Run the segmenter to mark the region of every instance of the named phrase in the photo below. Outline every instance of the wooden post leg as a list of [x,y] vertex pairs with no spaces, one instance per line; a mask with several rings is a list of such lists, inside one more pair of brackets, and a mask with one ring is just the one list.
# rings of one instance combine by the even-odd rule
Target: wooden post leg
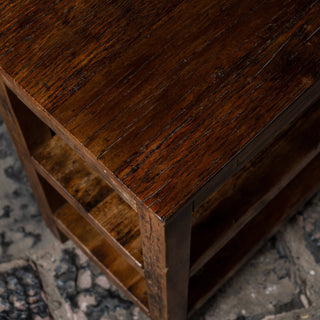
[[[45,222],[48,227],[60,241],[65,241],[66,239],[59,231],[56,227],[54,222],[52,218],[51,211],[50,207],[48,203],[38,176],[32,164],[30,155],[27,144],[25,140],[18,121],[16,116],[12,108],[11,103],[8,97],[7,91],[4,85],[0,79],[0,110],[3,120],[7,127],[12,140],[16,148],[17,153],[23,166],[36,200],[39,206]],[[41,135],[41,132],[38,133]]]
[[186,320],[187,316],[190,251],[191,225],[192,210],[190,208],[175,215],[176,216],[166,224],[159,220],[153,213],[140,210],[140,219],[145,273],[147,282],[150,314],[153,320]]

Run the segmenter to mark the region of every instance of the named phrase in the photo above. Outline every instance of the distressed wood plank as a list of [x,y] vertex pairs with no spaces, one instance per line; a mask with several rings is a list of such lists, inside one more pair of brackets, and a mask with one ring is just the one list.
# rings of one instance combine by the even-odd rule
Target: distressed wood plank
[[[37,113],[44,108],[43,117],[76,146],[91,163],[98,159],[96,165],[122,196],[134,207],[137,202],[156,213],[162,220],[168,220],[188,201],[197,203],[240,169],[260,147],[259,137],[264,131],[264,142],[269,143],[283,128],[283,123],[293,121],[312,101],[306,101],[290,112],[290,105],[317,82],[319,75],[319,53],[320,3],[312,0],[232,1],[186,0],[166,2],[120,1],[50,1],[43,5],[33,0],[27,0],[22,3],[5,1],[1,2],[0,51],[1,74],[11,86],[29,101],[28,105]],[[319,96],[319,90],[313,90],[313,100]]]
[[153,320],[185,320],[187,316],[189,273],[190,251],[191,223],[191,208],[183,212],[169,223],[165,226],[155,215],[145,212],[142,208],[139,210],[144,260],[145,272],[147,284],[150,313]]
[[191,275],[198,270],[215,254],[247,223],[301,171],[320,152],[320,114],[319,109],[320,103],[316,103],[298,121],[284,132],[269,146],[250,162],[236,175],[230,179],[207,200],[198,210],[193,213],[193,224],[191,248]]
[[[4,0],[0,4],[0,78],[41,121],[65,140],[94,171],[83,169],[70,149],[66,153],[67,168],[45,159],[44,166],[38,165],[38,171],[72,203],[85,218],[72,208],[63,207],[54,219],[60,229],[78,243],[97,264],[106,270],[104,262],[109,265],[122,288],[126,288],[146,306],[145,289],[147,288],[151,314],[154,319],[185,319],[187,310],[191,225],[191,211],[234,175],[308,109],[320,97],[320,0],[251,1],[229,0],[216,1],[204,0],[143,1],[121,0],[112,1],[50,0],[44,3],[35,0],[15,1]],[[117,241],[112,247],[97,231],[105,225],[109,235],[116,239],[133,255],[139,241],[137,219],[126,219],[128,206],[105,188],[105,181],[139,214],[147,287],[140,285],[144,277],[115,250]],[[190,280],[196,289],[190,293],[190,303],[196,307],[210,292],[215,283],[205,281],[204,276],[196,275]],[[39,139],[33,132],[28,138],[30,151],[35,154],[53,132],[47,130]],[[256,200],[258,204],[246,203],[249,214],[243,224],[254,225],[269,207],[256,216],[249,211],[252,206],[263,207],[263,190]],[[290,172],[284,172],[283,187],[317,152],[305,150],[306,158]],[[291,183],[277,196],[271,182],[269,196],[264,199],[282,209],[277,199],[286,200]],[[287,213],[286,208],[282,215],[268,219],[270,232]],[[226,267],[218,270],[222,279],[234,263],[226,256]],[[306,185],[296,191],[303,198],[315,185]],[[108,216],[104,210],[106,205],[117,206],[122,211],[112,210]],[[253,234],[251,240],[259,242],[264,235]],[[205,289],[197,299],[198,286]],[[248,253],[240,250],[239,260]],[[47,199],[51,202],[57,201],[55,196]],[[88,185],[81,183],[88,177]],[[289,199],[289,206],[296,207]]]

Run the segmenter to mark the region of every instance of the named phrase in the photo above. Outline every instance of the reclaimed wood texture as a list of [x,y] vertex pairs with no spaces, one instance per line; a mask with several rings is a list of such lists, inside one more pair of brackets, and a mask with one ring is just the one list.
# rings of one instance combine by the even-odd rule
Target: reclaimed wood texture
[[107,274],[130,299],[138,305],[144,312],[148,314],[148,304],[146,288],[146,279],[138,272],[107,242],[105,238],[100,235],[71,205],[66,204],[56,211],[54,216],[58,227],[65,233],[67,237],[73,240],[88,256],[92,260],[99,266],[101,270]]
[[320,102],[311,107],[297,122],[284,132],[268,147],[242,169],[239,173],[229,180],[209,198],[206,203],[193,213],[193,224],[191,248],[191,275],[196,272],[216,253],[283,188],[320,152]]
[[142,265],[143,263],[138,214],[115,193],[96,173],[92,171],[78,155],[56,135],[52,139],[39,146],[32,156],[36,170],[62,194],[91,224],[117,248],[121,251],[139,272],[143,273]]
[[255,217],[224,247],[217,253],[199,273],[191,277],[189,287],[189,316],[206,301],[225,281],[237,271],[240,267],[261,245],[270,236],[281,226],[281,222],[286,220],[292,214],[301,208],[304,204],[313,194],[319,190],[320,172],[320,156],[318,156],[295,177],[276,197],[272,199],[260,213]]
[[[320,28],[320,2],[313,0],[230,1],[190,0],[156,1],[72,1],[68,0],[39,2],[34,0],[14,1],[5,0],[0,3],[0,59],[1,75],[8,85],[28,101],[28,105],[69,138],[91,159],[96,158],[106,174],[131,205],[137,202],[154,212],[163,220],[167,220],[189,200],[210,186],[210,192],[239,169],[258,149],[258,139],[264,131],[264,139],[270,141],[282,128],[283,123],[290,121],[306,108],[305,104],[299,105],[290,113],[290,105],[317,81],[319,76]],[[319,89],[313,93],[319,97]],[[241,161],[236,160],[242,155]]]
[[145,269],[145,273],[147,284],[150,313],[153,320],[184,320],[187,318],[190,251],[192,209],[191,206],[189,208],[175,216],[168,224],[163,224],[159,218],[140,208],[140,220]]
[[71,196],[75,198],[88,213],[94,208],[105,198],[113,192],[113,191],[96,173],[92,171],[74,151],[64,143],[62,139],[55,135],[54,137],[45,143],[38,147],[36,151],[32,155],[35,161],[40,165],[53,177],[60,183],[63,188],[69,192]]

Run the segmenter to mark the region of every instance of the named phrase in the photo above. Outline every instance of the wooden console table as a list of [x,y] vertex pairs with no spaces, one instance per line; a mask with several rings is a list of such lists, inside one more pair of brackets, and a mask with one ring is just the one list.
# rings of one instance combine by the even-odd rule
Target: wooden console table
[[17,1],[2,0],[0,4],[0,102],[1,112],[14,142],[47,225],[59,239],[70,238],[140,307],[155,320],[184,320],[210,296],[279,226],[283,221],[317,191],[320,180],[320,60],[320,5],[318,1],[299,0],[243,1],[178,0],[166,1],[82,1],[78,0],[42,1],[29,0]]

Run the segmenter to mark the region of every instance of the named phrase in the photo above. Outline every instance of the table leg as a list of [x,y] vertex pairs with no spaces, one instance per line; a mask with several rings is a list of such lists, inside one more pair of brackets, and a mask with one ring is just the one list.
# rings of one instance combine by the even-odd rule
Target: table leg
[[153,320],[185,320],[187,317],[188,293],[190,254],[191,224],[192,211],[191,207],[178,213],[167,224],[158,219],[155,214],[144,209],[139,210],[145,273],[147,283],[150,313]]

